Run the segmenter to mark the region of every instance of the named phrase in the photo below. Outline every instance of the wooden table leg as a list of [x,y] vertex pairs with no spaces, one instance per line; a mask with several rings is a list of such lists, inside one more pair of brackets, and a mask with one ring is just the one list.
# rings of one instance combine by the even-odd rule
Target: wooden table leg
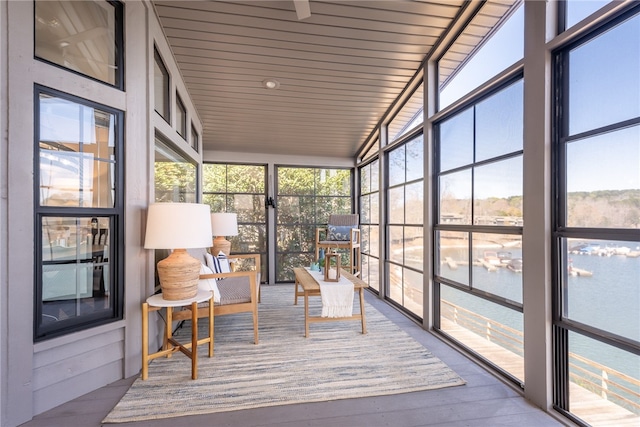
[[192,379],[197,379],[197,361],[198,339],[198,309],[197,302],[193,302],[191,306],[192,316],[192,343],[191,348],[192,370]]
[[304,294],[304,300],[305,310],[304,308],[305,316],[305,337],[309,337],[309,303],[308,298],[309,300],[309,293],[305,289]]
[[209,357],[213,357],[214,353],[214,299],[213,292],[211,298],[209,301],[209,353]]
[[299,285],[297,277],[295,278],[294,287],[294,305],[297,305],[298,297],[298,285]]
[[[170,341],[172,337],[172,319],[173,307],[166,307],[166,315],[165,336],[164,341],[163,350],[169,350]],[[173,357],[170,351],[167,355],[167,358]]]
[[360,288],[359,293],[360,309],[362,328],[362,333],[364,334],[368,333],[366,331],[365,306],[363,305],[365,304],[364,297],[364,288]]
[[148,356],[149,352],[148,347],[148,303],[142,303],[142,380],[146,380],[148,376]]

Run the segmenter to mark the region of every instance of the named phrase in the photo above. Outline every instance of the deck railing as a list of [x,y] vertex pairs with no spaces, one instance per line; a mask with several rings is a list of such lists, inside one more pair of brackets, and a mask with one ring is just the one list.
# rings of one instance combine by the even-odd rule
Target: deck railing
[[[640,414],[640,380],[572,352],[569,352],[570,380],[604,399],[623,407],[636,414]],[[523,356],[523,333],[520,331],[446,301],[442,299],[441,312],[443,317],[487,340],[521,357]]]

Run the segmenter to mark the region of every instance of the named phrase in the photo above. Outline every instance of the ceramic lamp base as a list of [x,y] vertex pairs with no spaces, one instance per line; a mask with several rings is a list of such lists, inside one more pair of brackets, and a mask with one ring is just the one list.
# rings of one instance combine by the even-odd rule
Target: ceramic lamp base
[[168,257],[158,262],[157,266],[160,283],[162,290],[163,299],[168,300],[180,300],[192,298],[196,296],[198,289],[198,282],[201,264],[198,260],[194,258],[184,249],[176,249]]

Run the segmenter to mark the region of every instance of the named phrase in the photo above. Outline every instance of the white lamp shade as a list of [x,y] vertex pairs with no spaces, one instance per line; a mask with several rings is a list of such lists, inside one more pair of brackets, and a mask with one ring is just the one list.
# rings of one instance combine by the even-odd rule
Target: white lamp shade
[[211,213],[211,222],[212,236],[234,236],[238,235],[237,214],[235,213]]
[[174,249],[205,248],[210,246],[212,237],[210,214],[210,207],[204,204],[188,203],[156,203],[149,206],[144,249]]

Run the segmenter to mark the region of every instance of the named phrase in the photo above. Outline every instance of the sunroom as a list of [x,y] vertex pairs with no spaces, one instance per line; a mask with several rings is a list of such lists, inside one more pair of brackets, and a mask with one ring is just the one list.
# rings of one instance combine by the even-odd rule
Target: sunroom
[[[330,214],[358,214],[361,240],[357,276],[368,285],[367,300],[423,338],[426,346],[443,346],[494,377],[555,422],[579,425],[636,425],[640,416],[640,24],[640,5],[634,1],[527,0],[365,1],[282,0],[278,1],[34,1],[0,3],[2,127],[1,269],[2,425],[18,426],[112,383],[139,376],[141,368],[141,304],[159,289],[155,266],[161,255],[144,247],[148,207],[155,203],[202,203],[216,213],[236,213],[238,234],[228,236],[233,254],[259,254],[262,292],[293,284],[295,268],[315,263],[315,228],[326,226]],[[150,347],[162,346],[163,322],[152,321]],[[462,421],[496,420],[489,414]]]

